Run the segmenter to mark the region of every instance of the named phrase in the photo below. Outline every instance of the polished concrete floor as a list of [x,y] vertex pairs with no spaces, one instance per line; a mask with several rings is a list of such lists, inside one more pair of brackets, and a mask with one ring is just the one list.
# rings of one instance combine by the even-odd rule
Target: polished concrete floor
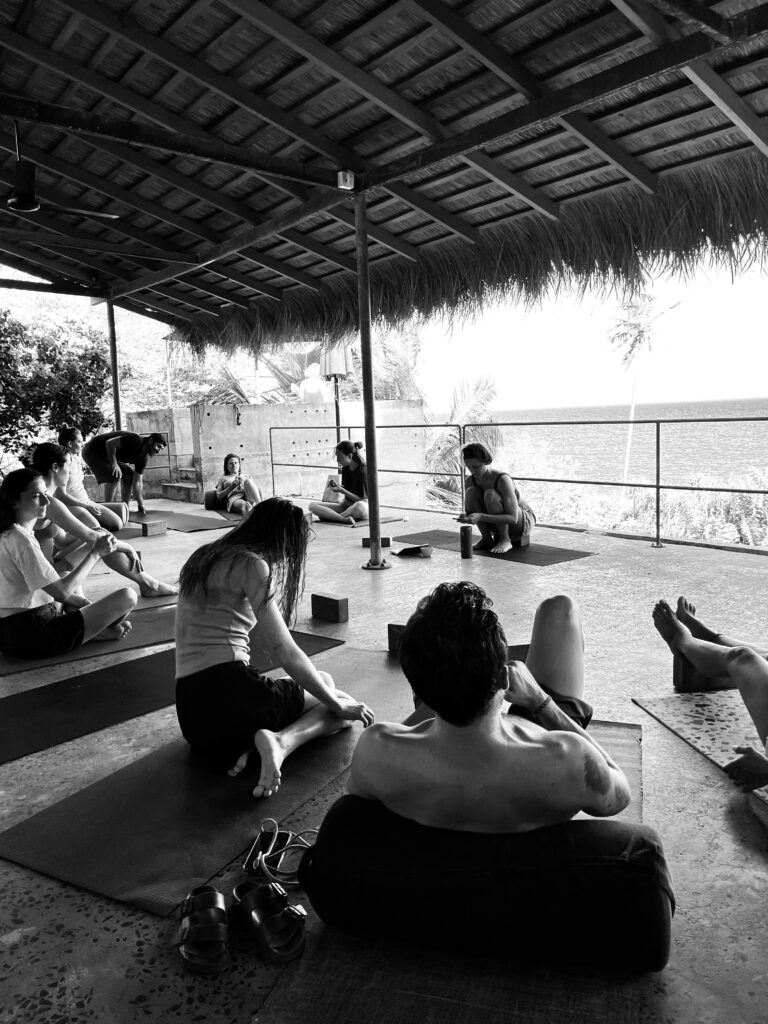
[[[650,623],[653,602],[685,593],[696,601],[703,618],[733,635],[766,639],[765,581],[768,562],[762,555],[673,545],[655,549],[649,543],[586,532],[539,529],[540,542],[593,552],[593,556],[545,568],[477,558],[464,561],[456,554],[435,549],[432,560],[390,560],[393,568],[375,573],[360,571],[369,554],[360,543],[365,530],[318,526],[308,561],[306,587],[296,628],[338,636],[359,649],[385,650],[388,622],[402,622],[419,597],[441,580],[470,579],[484,586],[493,599],[510,643],[527,641],[537,602],[556,593],[567,593],[580,604],[585,625],[588,696],[599,716],[643,725],[644,820],[662,834],[678,900],[669,967],[632,990],[646,1022],[756,1023],[764,1021],[768,973],[768,834],[751,809],[750,799],[736,790],[724,774],[629,701],[631,697],[671,693],[671,657]],[[3,902],[0,912],[0,1021],[41,1024],[145,1021],[251,1023],[284,969],[259,963],[247,948],[235,949],[235,969],[218,978],[194,977],[181,972],[172,949],[170,923],[0,861]],[[166,709],[0,767],[0,828],[6,828],[153,750],[178,734],[173,709]],[[186,555],[215,534],[170,532],[164,537],[142,538],[139,545],[149,569],[165,579],[175,578]],[[0,696],[41,685],[97,666],[90,661],[0,678]],[[310,593],[329,592],[349,596],[350,622],[333,625],[310,618]],[[409,522],[383,525],[384,535],[455,526],[446,516],[408,512]],[[120,584],[111,574],[92,577],[91,597]],[[140,657],[159,647],[105,656],[106,662]],[[354,679],[336,681],[354,694]],[[269,811],[254,805],[255,822]],[[153,508],[172,508],[171,502],[154,501]]]

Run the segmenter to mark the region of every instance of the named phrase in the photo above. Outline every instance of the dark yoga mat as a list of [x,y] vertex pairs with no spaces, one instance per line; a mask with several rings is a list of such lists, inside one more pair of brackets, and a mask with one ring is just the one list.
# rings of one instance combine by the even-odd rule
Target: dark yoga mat
[[[590,556],[596,553],[532,543],[525,547],[515,548],[502,555],[493,554],[489,551],[475,552],[477,556],[540,566],[547,566]],[[394,538],[394,542],[411,545],[429,544],[434,547],[460,552],[460,537],[457,531],[433,530],[411,534],[401,535]],[[479,539],[479,534],[473,538],[474,543]]]
[[[173,704],[175,699],[175,649],[169,649],[149,656],[94,671],[0,699],[0,765]],[[292,636],[300,648],[310,656],[341,644],[341,640],[293,631]],[[250,663],[261,672],[277,667],[266,652],[253,650]]]
[[[382,515],[379,519],[379,523],[388,523],[405,521],[405,515],[393,514],[395,515]],[[313,527],[322,526],[343,526],[350,528],[348,523],[337,522],[325,520],[321,520],[316,518],[312,525]],[[357,520],[357,529],[368,526],[369,519]]]
[[174,603],[139,609],[131,613],[130,620],[133,628],[126,638],[119,641],[95,640],[81,646],[66,654],[40,659],[21,659],[0,653],[0,676],[65,663],[84,660],[98,656],[170,641],[174,639],[175,621],[175,598]]
[[[258,776],[258,764],[235,779],[205,771],[190,761],[188,744],[180,738],[0,834],[0,856],[64,881],[160,915],[167,915],[195,885],[203,883],[236,857],[242,856],[252,841],[257,824],[268,815],[281,822],[345,770],[351,757],[360,725],[302,747],[286,763],[281,788],[269,801],[256,801],[250,794]],[[332,674],[341,687],[376,708],[382,718],[401,719],[412,709],[410,690],[398,666],[384,653],[342,648],[324,655],[321,667]]]
[[144,522],[160,520],[166,521],[168,529],[183,532],[191,532],[229,528],[233,524],[226,519],[181,513],[154,510],[141,517],[136,511],[130,514],[129,523],[137,526]]

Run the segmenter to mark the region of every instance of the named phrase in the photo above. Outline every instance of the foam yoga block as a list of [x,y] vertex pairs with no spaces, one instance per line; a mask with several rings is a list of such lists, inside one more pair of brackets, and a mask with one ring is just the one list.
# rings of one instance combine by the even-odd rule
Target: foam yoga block
[[315,846],[304,855],[298,877],[319,916],[326,922],[354,932],[407,936],[436,946],[464,944],[477,953],[479,943],[492,956],[538,958],[549,964],[573,962],[643,971],[660,971],[668,961],[674,896],[659,836],[650,827],[612,820],[577,820],[517,834],[472,833],[427,827],[395,814],[376,801],[346,794],[332,805],[322,824]]
[[388,624],[387,628],[388,634],[388,651],[393,654],[399,652],[400,643],[405,629],[405,625],[395,624]]
[[167,533],[167,524],[165,520],[149,520],[151,521],[141,523],[142,536],[150,536],[163,535]]
[[346,622],[349,618],[348,598],[322,594],[311,594],[311,606],[312,616],[332,622]]

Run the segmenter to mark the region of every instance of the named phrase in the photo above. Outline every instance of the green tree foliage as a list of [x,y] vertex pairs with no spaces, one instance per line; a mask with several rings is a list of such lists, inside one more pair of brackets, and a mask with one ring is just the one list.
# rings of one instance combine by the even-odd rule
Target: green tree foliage
[[48,437],[64,423],[77,424],[85,435],[98,431],[109,422],[102,411],[102,403],[110,385],[110,371],[105,338],[93,329],[69,321],[41,328],[30,329],[15,319],[5,310],[0,310],[0,451],[4,465],[16,457],[34,440]]

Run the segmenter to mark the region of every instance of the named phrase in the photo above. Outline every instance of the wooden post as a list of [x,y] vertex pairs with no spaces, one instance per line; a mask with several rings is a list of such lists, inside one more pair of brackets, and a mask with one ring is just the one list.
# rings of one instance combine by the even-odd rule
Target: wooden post
[[365,424],[365,451],[367,466],[370,539],[370,560],[363,568],[370,569],[389,568],[389,564],[382,557],[375,421],[375,409],[371,341],[371,320],[366,201],[364,193],[356,193],[355,198],[355,217],[357,272],[364,414]]
[[118,369],[116,334],[113,301],[108,295],[106,301],[109,337],[110,359],[115,419],[115,429],[122,430]]

